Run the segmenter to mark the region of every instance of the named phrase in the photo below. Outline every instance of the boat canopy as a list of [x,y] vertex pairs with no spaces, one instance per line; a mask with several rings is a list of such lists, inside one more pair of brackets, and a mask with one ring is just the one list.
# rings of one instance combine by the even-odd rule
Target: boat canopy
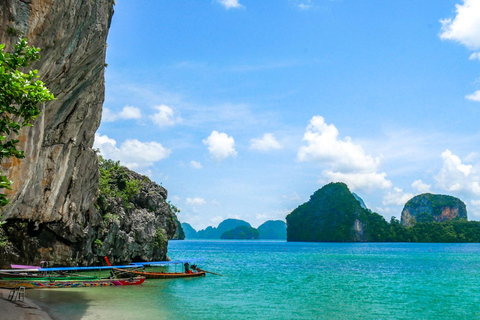
[[132,262],[131,265],[140,266],[165,266],[175,264],[180,264],[196,262],[200,261],[204,261],[206,259],[200,258],[195,259],[178,260],[170,261],[166,261],[146,262]]
[[29,269],[42,268],[39,266],[23,265],[11,264],[11,268],[16,269]]

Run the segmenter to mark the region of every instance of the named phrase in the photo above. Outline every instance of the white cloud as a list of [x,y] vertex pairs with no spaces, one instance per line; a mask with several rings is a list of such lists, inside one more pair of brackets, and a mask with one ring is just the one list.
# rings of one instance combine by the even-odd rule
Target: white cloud
[[431,185],[429,185],[425,183],[421,180],[420,179],[414,181],[411,186],[416,190],[421,193],[426,193],[430,192]]
[[469,58],[469,60],[480,60],[480,52],[475,52],[471,54]]
[[102,122],[112,122],[116,120],[116,115],[108,108],[104,107],[102,113]]
[[125,140],[118,149],[115,139],[114,140],[105,135],[103,136],[97,133],[95,135],[94,148],[98,148],[103,156],[106,158],[119,161],[124,165],[131,169],[139,169],[141,170],[151,166],[156,162],[168,157],[172,151],[163,147],[160,143],[154,142],[141,142],[135,139]]
[[384,197],[382,202],[384,206],[394,205],[401,206],[405,205],[406,202],[413,198],[414,195],[410,193],[404,193],[402,189],[396,187],[391,191],[387,192],[387,193]]
[[134,119],[141,119],[141,111],[139,108],[131,106],[125,106],[119,113],[115,113],[113,112],[108,108],[104,108],[102,114],[102,121],[105,122],[112,122],[121,119],[125,120]]
[[469,100],[474,101],[480,102],[480,90],[477,91],[472,94],[465,96],[465,98]]
[[480,207],[480,200],[471,200],[471,205],[478,207]]
[[321,183],[336,182],[344,182],[351,190],[355,190],[372,191],[376,189],[387,189],[392,187],[392,182],[386,179],[386,173],[378,173],[374,172],[366,173],[347,173],[337,172],[326,170],[321,173],[326,179],[320,179],[319,182]]
[[93,147],[97,149],[97,148],[101,150],[100,148],[101,146],[105,146],[110,147],[110,146],[115,147],[116,145],[116,141],[113,139],[112,139],[105,135],[103,136],[97,133],[96,132],[95,137],[94,145]]
[[439,173],[435,177],[437,187],[443,190],[456,193],[460,195],[471,196],[480,196],[480,172],[472,165],[463,164],[460,158],[447,149],[447,150],[442,153],[443,165]]
[[290,2],[292,2],[294,6],[301,10],[308,10],[313,9],[316,7],[312,2],[312,0],[294,0]]
[[210,219],[210,224],[207,225],[211,226],[218,226],[220,222],[224,221],[226,219],[222,216],[216,216]]
[[269,133],[265,133],[261,138],[257,138],[251,139],[251,143],[250,148],[255,150],[264,151],[268,151],[282,148],[282,145],[278,142],[273,134]]
[[154,115],[150,116],[154,124],[158,125],[159,127],[163,127],[172,126],[177,123],[179,123],[183,120],[179,117],[176,117],[173,109],[166,105],[159,105],[161,106],[156,106],[154,107],[157,111]]
[[480,200],[471,200],[470,202],[471,206],[468,209],[468,215],[471,216],[475,216],[477,219],[480,218]]
[[194,161],[193,160],[190,162],[190,166],[196,169],[201,169],[203,167],[201,163],[200,162]]
[[292,193],[294,194],[288,195],[282,195],[282,198],[287,200],[296,201],[301,201],[301,197],[299,196],[297,192]]
[[241,8],[245,7],[243,5],[239,3],[239,0],[217,0],[219,4],[220,4],[226,8],[226,9],[237,8]]
[[187,198],[185,204],[191,206],[198,206],[205,205],[206,203],[206,201],[202,198],[196,197],[194,198]]
[[307,142],[307,146],[303,146],[299,149],[297,157],[299,161],[311,161],[330,165],[333,170],[347,172],[368,172],[375,171],[380,162],[380,158],[374,158],[366,154],[361,146],[352,143],[351,138],[347,137],[343,140],[338,139],[339,132],[333,124],[329,125],[325,123],[324,118],[320,116],[314,116],[310,121],[303,138],[303,140]]
[[235,143],[233,138],[224,133],[220,133],[216,131],[213,131],[210,136],[206,139],[202,140],[203,143],[208,146],[208,150],[213,158],[218,161],[221,161],[229,157],[236,157],[237,153],[234,147]]
[[175,204],[176,203],[180,202],[181,198],[179,196],[175,195],[171,196],[170,197],[170,201]]
[[304,161],[315,162],[329,167],[329,169],[322,172],[323,176],[329,181],[340,182],[344,182],[353,190],[372,190],[376,188],[386,189],[391,187],[391,182],[386,179],[386,174],[377,172],[380,162],[380,158],[375,158],[366,154],[362,147],[353,143],[349,136],[342,140],[338,139],[339,133],[337,129],[333,124],[329,125],[325,123],[324,118],[320,116],[314,116],[310,121],[303,138],[308,144],[300,148],[297,155],[298,161]]
[[257,227],[265,222],[265,221],[270,220],[278,220],[285,221],[285,217],[293,211],[295,209],[288,209],[284,208],[286,209],[269,210],[271,211],[256,213],[254,217],[254,219],[257,221],[253,221],[249,220],[249,221],[252,225]]
[[464,161],[470,162],[474,162],[475,161],[480,157],[480,153],[478,152],[472,152],[469,154],[465,157],[464,156]]
[[140,119],[141,117],[141,111],[139,108],[130,106],[125,106],[120,113],[119,116],[122,119]]
[[442,25],[440,37],[442,39],[452,40],[460,43],[473,50],[480,48],[480,1],[476,0],[464,0],[463,5],[459,4],[455,4],[456,10],[456,14],[455,18],[449,18],[441,20]]

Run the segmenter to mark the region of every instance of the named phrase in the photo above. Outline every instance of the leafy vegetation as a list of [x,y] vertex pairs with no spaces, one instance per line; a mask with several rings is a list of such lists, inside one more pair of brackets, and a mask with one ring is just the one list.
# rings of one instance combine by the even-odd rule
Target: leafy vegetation
[[[379,214],[363,208],[350,192],[345,184],[339,183],[333,183],[323,187],[312,195],[310,201],[301,205],[287,216],[288,230],[287,241],[336,242],[367,241],[372,242],[480,242],[480,222],[458,218],[442,222],[436,222],[426,216],[413,226],[405,227],[394,217],[388,222]],[[432,202],[434,212],[437,207],[454,206],[458,205],[459,199],[447,196],[436,197],[432,195],[427,200]],[[355,222],[362,224],[362,233],[360,239],[354,227]],[[447,202],[441,202],[444,198]]]
[[97,202],[98,207],[103,208],[108,212],[108,198],[120,198],[125,208],[131,208],[130,200],[139,193],[141,186],[141,181],[134,179],[129,179],[125,168],[120,165],[119,161],[114,161],[109,159],[105,159],[100,155],[98,156],[100,173],[99,190],[99,195]]
[[[42,81],[38,80],[37,70],[31,70],[26,73],[20,71],[21,68],[25,69],[32,63],[40,59],[39,49],[32,46],[28,46],[26,40],[22,39],[14,46],[14,50],[10,53],[4,51],[5,45],[0,43],[0,145],[0,162],[7,158],[15,157],[19,159],[24,158],[24,151],[17,148],[19,141],[14,138],[23,127],[31,126],[40,113],[38,106],[39,103],[50,101],[54,99],[54,97]],[[0,172],[0,189],[11,189],[11,183],[5,175]],[[10,203],[7,197],[3,192],[0,196],[0,208]]]
[[227,231],[222,234],[220,238],[223,239],[241,239],[248,240],[259,239],[259,233],[257,229],[247,226],[240,226],[228,231]]
[[[13,157],[20,159],[25,158],[24,151],[18,149],[19,140],[14,138],[23,127],[32,126],[34,121],[40,113],[38,106],[39,103],[51,101],[54,97],[42,81],[38,80],[37,70],[31,70],[24,73],[20,69],[26,70],[30,64],[40,59],[39,49],[32,46],[28,46],[26,40],[22,38],[14,47],[13,52],[9,53],[4,51],[5,45],[0,43],[0,158],[0,162],[7,158]],[[13,182],[9,180],[7,176],[0,172],[0,190],[10,189]],[[3,191],[0,195],[0,208],[4,207],[10,202],[6,195]],[[17,35],[16,29],[8,25],[7,30],[8,35]],[[6,243],[6,237],[0,234],[0,246],[4,247]],[[0,227],[5,223],[0,220]]]
[[157,248],[165,248],[168,240],[167,236],[162,228],[157,228],[154,240],[154,247]]
[[287,240],[291,241],[324,242],[335,242],[354,241],[354,232],[352,227],[359,213],[367,214],[366,210],[362,208],[359,203],[350,192],[345,184],[341,183],[331,183],[318,190],[313,194],[308,202],[301,205],[286,217],[288,226],[287,233]]
[[444,221],[453,217],[442,216],[445,207],[456,208],[456,215],[461,218],[467,219],[466,205],[459,199],[453,196],[425,193],[414,197],[405,204],[405,208],[408,209],[409,213],[413,215],[411,219],[412,221],[411,225],[413,225],[417,222],[425,222]]

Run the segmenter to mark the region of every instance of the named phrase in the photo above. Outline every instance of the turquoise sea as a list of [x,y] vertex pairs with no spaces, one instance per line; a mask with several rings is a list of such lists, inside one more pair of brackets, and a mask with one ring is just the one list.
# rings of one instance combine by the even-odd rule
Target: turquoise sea
[[161,280],[149,280],[140,286],[75,289],[43,290],[32,290],[27,292],[27,297],[32,298],[44,306],[58,319],[305,319],[480,319],[480,244],[356,243],[291,243],[274,241],[169,241],[169,257],[173,259],[205,258],[205,262],[199,263],[200,267],[226,276],[208,275],[204,278]]

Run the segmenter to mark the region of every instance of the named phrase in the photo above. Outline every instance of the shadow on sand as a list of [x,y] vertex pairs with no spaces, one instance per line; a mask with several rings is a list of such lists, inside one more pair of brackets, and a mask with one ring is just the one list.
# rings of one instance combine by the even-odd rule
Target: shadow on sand
[[48,289],[28,290],[26,293],[26,297],[32,300],[55,320],[63,320],[67,319],[64,315],[68,314],[68,319],[74,320],[80,320],[85,314],[91,300],[87,298],[87,294],[78,290],[72,289],[62,289],[58,290]]

